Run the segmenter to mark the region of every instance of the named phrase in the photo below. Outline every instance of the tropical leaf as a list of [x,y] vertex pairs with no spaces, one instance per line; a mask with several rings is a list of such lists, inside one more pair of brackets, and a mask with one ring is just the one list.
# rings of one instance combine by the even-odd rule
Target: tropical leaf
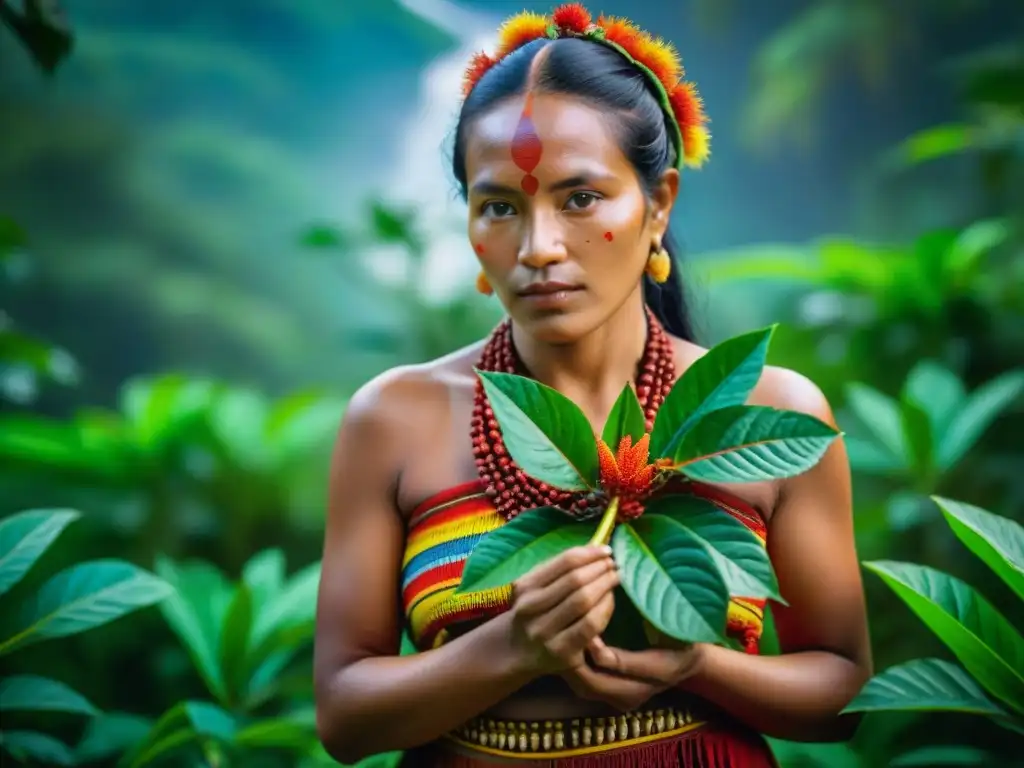
[[606,421],[602,434],[602,439],[614,452],[624,436],[630,436],[634,445],[642,438],[646,431],[646,421],[642,408],[635,392],[628,383],[623,389],[616,401]]
[[933,361],[927,360],[917,363],[908,375],[904,387],[904,400],[912,402],[926,413],[930,424],[935,444],[941,439],[956,412],[967,397],[963,382],[953,372]]
[[660,497],[646,504],[645,516],[652,515],[662,516],[681,526],[705,548],[722,577],[730,596],[737,596],[757,599],[770,598],[782,604],[786,604],[779,593],[777,580],[763,542],[744,524],[709,501],[688,494],[675,494]]
[[200,737],[209,737],[225,742],[233,741],[236,731],[236,723],[231,715],[215,705],[200,701],[186,701],[174,706],[157,721],[143,740],[121,758],[120,765],[137,768],[151,764]]
[[92,716],[99,712],[88,700],[65,684],[48,678],[32,675],[20,675],[0,679],[0,711],[55,711]]
[[711,555],[702,543],[684,527],[663,516],[646,514],[634,520],[616,527],[611,542],[615,559],[619,567],[622,587],[641,614],[660,632],[684,642],[717,642],[724,636],[728,601],[728,591]]
[[904,441],[911,465],[918,475],[926,476],[930,473],[934,460],[934,446],[932,421],[928,412],[914,400],[907,397],[903,397],[900,412],[904,435]]
[[1024,388],[1024,371],[1017,370],[1005,373],[987,382],[971,393],[966,402],[959,410],[951,422],[938,449],[938,460],[940,469],[949,469],[961,459],[1000,413],[1008,407],[1020,394]]
[[873,440],[860,438],[852,435],[845,435],[844,439],[851,467],[857,471],[883,475],[895,475],[906,469],[904,461],[900,458],[894,456],[885,448]]
[[513,582],[540,564],[573,547],[587,545],[597,528],[596,521],[591,523],[575,520],[562,511],[552,507],[542,507],[521,513],[502,526],[484,535],[474,547],[466,563],[457,594],[479,591],[504,586]]
[[586,490],[596,481],[598,464],[596,440],[591,425],[580,409],[569,399],[554,389],[528,378],[511,374],[478,371],[490,405],[501,430],[507,450],[515,462],[529,475],[554,487],[566,490]]
[[147,449],[155,449],[164,441],[182,433],[186,429],[198,423],[215,397],[217,388],[212,382],[176,374],[157,377],[132,379],[123,388],[120,394],[122,411],[133,429],[135,439],[140,447]]
[[710,482],[750,482],[795,476],[814,466],[839,432],[813,416],[793,411],[778,410],[763,406],[731,406],[707,413],[686,433],[672,458],[677,469],[692,479]]
[[992,754],[974,747],[951,745],[923,747],[910,750],[895,757],[888,764],[887,768],[936,768],[940,766],[990,766],[994,764],[996,757]]
[[282,588],[268,603],[265,609],[254,617],[252,644],[256,645],[264,641],[270,633],[287,628],[307,626],[314,619],[315,613],[316,597],[319,585],[321,569],[321,562],[314,562],[295,573]]
[[272,748],[302,750],[309,746],[311,741],[316,739],[315,711],[312,706],[282,716],[260,720],[239,730],[235,736],[235,743],[244,747],[267,749]]
[[254,613],[258,614],[283,587],[285,579],[286,565],[284,551],[278,548],[269,548],[256,553],[247,561],[242,570],[242,580],[247,586],[252,596],[254,609]]
[[1024,601],[1024,527],[1011,519],[997,515],[966,503],[935,496],[931,497],[940,508],[952,530],[965,546],[984,562]]
[[1024,712],[1024,639],[1002,615],[982,596],[961,580],[926,566],[888,561],[865,562],[865,567],[879,575],[885,582],[950,649],[968,672],[988,691],[1018,711]]
[[987,697],[971,676],[955,664],[939,659],[916,659],[892,667],[873,677],[842,712],[856,712],[907,710],[951,711],[992,716],[1007,716],[1006,712]]
[[0,645],[0,655],[21,647],[48,639],[80,633],[105,624],[136,610],[164,600],[173,592],[165,581],[126,562],[114,560],[96,560],[71,566],[44,583],[33,597],[27,600],[13,626],[13,634]]
[[5,730],[0,732],[0,746],[20,761],[30,761],[53,765],[69,766],[74,764],[74,755],[67,745],[53,737],[40,732],[24,730]]
[[907,459],[902,420],[899,405],[896,401],[877,390],[857,382],[851,382],[846,389],[847,403],[859,420],[886,449],[895,457],[902,460]]
[[153,723],[147,718],[132,714],[120,712],[105,712],[90,719],[82,736],[74,751],[77,763],[94,763],[107,760],[135,748],[152,728]]
[[683,372],[659,409],[651,436],[651,455],[659,458],[673,456],[687,432],[706,414],[715,410],[744,404],[759,380],[765,363],[768,347],[776,326],[740,335],[716,345]]
[[80,512],[68,509],[40,509],[20,512],[4,519],[0,524],[0,595],[4,594],[26,575],[39,558],[66,527],[80,517]]
[[243,583],[236,585],[233,597],[225,615],[220,638],[219,665],[227,693],[237,700],[237,694],[244,690],[247,680],[251,631],[254,609],[252,596],[247,586]]
[[222,575],[210,566],[195,564],[180,566],[167,558],[159,557],[156,563],[156,572],[173,587],[173,594],[160,605],[160,610],[169,626],[180,639],[209,690],[221,702],[227,698],[223,674],[218,662],[218,651],[224,616],[230,600],[230,589]]

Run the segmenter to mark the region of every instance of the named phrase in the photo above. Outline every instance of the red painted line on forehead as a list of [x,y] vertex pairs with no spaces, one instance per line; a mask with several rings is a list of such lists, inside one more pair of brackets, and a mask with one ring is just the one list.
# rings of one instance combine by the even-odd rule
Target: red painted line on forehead
[[523,110],[512,141],[511,150],[512,158],[516,165],[526,173],[521,183],[523,190],[529,195],[534,195],[539,187],[539,180],[531,173],[539,164],[543,148],[532,119],[533,105],[533,95],[532,91],[526,94]]

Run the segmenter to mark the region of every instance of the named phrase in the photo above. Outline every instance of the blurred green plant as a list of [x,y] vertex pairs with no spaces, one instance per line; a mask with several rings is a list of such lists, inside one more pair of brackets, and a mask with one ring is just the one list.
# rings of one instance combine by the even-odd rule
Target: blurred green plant
[[[75,362],[68,352],[21,331],[0,305],[0,399],[23,405],[31,402],[37,394],[40,378],[66,385],[76,384],[78,374]],[[30,260],[27,250],[28,241],[25,233],[10,217],[0,216],[0,284],[16,284],[30,269]]]
[[[899,4],[865,0],[814,0],[807,2],[761,45],[753,62],[751,95],[742,124],[747,140],[754,146],[767,146],[785,135],[809,139],[817,127],[814,117],[831,86],[853,74],[867,90],[879,93],[902,71],[926,68],[935,63],[936,49],[925,42],[946,24],[967,24],[992,12],[992,4],[983,0],[907,0]],[[1024,56],[1011,45],[999,45],[977,53],[947,69],[951,71],[963,101],[980,106],[1020,106],[1024,101]]]
[[[983,716],[1020,735],[1024,735],[1024,638],[988,600],[961,580],[930,567],[896,561],[874,561],[863,564],[880,577],[954,654],[961,666],[936,658],[917,659],[893,666],[872,678],[844,711],[849,712],[906,711],[952,711]],[[966,503],[934,497],[950,527],[963,544],[992,570],[1020,599],[1024,601],[1024,529],[1014,521]]]
[[253,750],[283,750],[297,757],[316,756],[318,747],[309,681],[311,674],[306,668],[289,678],[289,668],[312,641],[320,563],[312,564],[286,578],[284,553],[278,549],[267,549],[253,556],[244,566],[240,580],[232,584],[220,570],[206,562],[177,563],[161,556],[155,569],[174,590],[159,608],[189,657],[211,700],[181,701],[170,708],[123,756],[120,765],[136,768],[151,765],[184,748],[199,747],[211,764],[249,764]]
[[344,229],[325,223],[311,225],[300,235],[300,244],[309,251],[322,254],[356,254],[383,246],[397,248],[399,265],[392,277],[385,281],[375,276],[363,262],[356,265],[346,264],[347,276],[363,287],[376,306],[373,316],[345,331],[346,345],[356,352],[371,353],[376,357],[389,359],[393,365],[423,362],[444,356],[487,335],[500,318],[502,311],[497,302],[488,302],[470,287],[447,300],[430,299],[425,290],[428,280],[426,257],[428,243],[414,211],[390,205],[379,199],[369,201],[362,229]]
[[48,74],[52,74],[61,61],[70,54],[73,43],[73,37],[60,4],[54,0],[23,0],[21,14],[16,11],[14,5],[3,0],[0,4],[0,20],[10,28],[25,47],[37,65]]
[[[344,400],[324,392],[299,392],[273,400],[254,390],[173,374],[133,379],[123,386],[116,409],[83,408],[67,421],[26,413],[0,417],[0,459],[22,472],[34,472],[57,482],[116,489],[141,499],[135,522],[121,514],[116,521],[120,533],[143,533],[138,542],[142,557],[173,549],[177,540],[197,530],[201,535],[222,535],[229,549],[229,566],[236,567],[258,546],[251,538],[260,532],[269,537],[286,521],[302,531],[320,527],[320,490],[326,470],[326,456],[344,408]],[[193,512],[190,518],[181,514],[186,507]]]
[[921,361],[908,373],[898,400],[863,382],[850,382],[846,388],[846,403],[866,432],[866,436],[848,435],[847,444],[851,465],[855,471],[896,480],[903,486],[889,497],[888,522],[893,529],[901,530],[923,522],[927,517],[927,497],[940,491],[942,482],[969,453],[992,423],[1024,392],[1024,369],[1005,372],[968,393],[964,383],[955,373],[933,361]]
[[[107,559],[84,562],[68,567],[50,578],[13,608],[5,601],[2,613],[5,631],[0,644],[0,657],[36,643],[82,633],[164,600],[172,593],[167,582],[125,561]],[[0,731],[0,747],[19,762],[71,765],[77,760],[70,747],[55,737],[35,729],[9,728],[11,713],[63,713],[93,718],[101,714],[86,698],[61,682],[40,675],[20,674],[0,679],[0,712],[4,712],[4,730]],[[0,596],[8,597],[7,593],[21,581],[67,526],[80,518],[79,511],[65,509],[40,509],[18,512],[0,522]]]

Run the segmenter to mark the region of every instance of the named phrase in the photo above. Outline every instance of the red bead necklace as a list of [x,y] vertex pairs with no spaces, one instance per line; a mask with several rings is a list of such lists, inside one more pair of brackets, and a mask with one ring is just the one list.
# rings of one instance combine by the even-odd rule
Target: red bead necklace
[[[509,456],[482,385],[478,378],[471,427],[471,436],[477,471],[499,513],[508,519],[523,511],[541,506],[556,506],[574,515],[589,516],[600,502],[584,494],[557,489],[526,475]],[[648,333],[643,353],[638,365],[636,390],[646,421],[646,431],[651,431],[656,413],[675,382],[675,367],[671,340],[648,307],[647,313]],[[484,347],[477,368],[484,371],[528,375],[514,348],[510,320],[505,320],[495,330]]]

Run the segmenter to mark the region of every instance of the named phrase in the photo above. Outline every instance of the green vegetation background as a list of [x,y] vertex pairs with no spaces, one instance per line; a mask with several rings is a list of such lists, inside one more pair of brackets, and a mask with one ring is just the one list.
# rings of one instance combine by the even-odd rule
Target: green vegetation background
[[[4,674],[66,683],[44,691],[56,705],[15,712],[13,687],[0,685],[5,754],[49,764],[305,766],[330,763],[315,742],[309,665],[327,454],[347,396],[364,380],[391,365],[428,359],[483,336],[498,318],[496,306],[472,291],[472,258],[459,229],[460,208],[442,168],[443,147],[417,135],[422,114],[441,124],[456,108],[423,95],[467,41],[444,15],[393,0],[365,4],[273,1],[198,6],[68,2],[66,18],[45,2],[0,2],[0,511],[75,508],[51,532],[54,544],[0,602],[5,628],[52,575],[76,563],[114,557],[141,570],[103,572],[132,615],[62,639],[0,645]],[[867,0],[718,1],[684,3],[606,3],[605,11],[629,16],[677,41],[713,115],[715,162],[688,182],[674,226],[688,245],[687,275],[708,342],[780,321],[769,362],[802,370],[826,390],[850,439],[860,557],[925,563],[971,583],[1018,628],[1024,627],[1021,601],[958,543],[928,495],[959,499],[1020,522],[1024,509],[1024,16],[1015,0],[911,0],[898,4]],[[870,715],[852,745],[775,745],[784,766],[988,765],[1021,753],[1020,737],[972,715],[949,713]],[[877,668],[949,652],[873,574],[865,572]],[[547,3],[472,2],[484,31],[521,6],[545,12]],[[13,541],[14,525],[0,529],[0,552]]]

